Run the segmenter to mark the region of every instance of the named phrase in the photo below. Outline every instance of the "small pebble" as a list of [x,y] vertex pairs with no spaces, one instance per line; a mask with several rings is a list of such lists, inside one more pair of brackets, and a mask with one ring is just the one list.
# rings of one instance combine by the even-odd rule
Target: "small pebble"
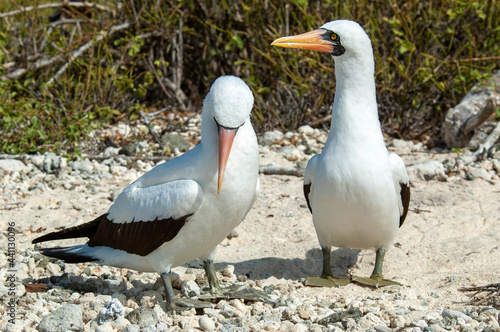
[[205,316],[201,316],[199,319],[198,323],[202,331],[214,331],[216,326],[215,325],[214,321],[209,317]]

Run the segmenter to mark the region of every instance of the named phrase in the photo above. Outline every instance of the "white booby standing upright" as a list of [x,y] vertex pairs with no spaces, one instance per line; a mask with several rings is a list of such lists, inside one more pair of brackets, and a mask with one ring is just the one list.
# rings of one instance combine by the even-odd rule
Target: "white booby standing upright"
[[216,276],[213,261],[216,246],[243,220],[255,201],[259,191],[259,154],[257,140],[249,118],[254,100],[251,90],[242,80],[234,76],[222,76],[214,82],[203,104],[201,132],[201,143],[183,155],[157,166],[126,187],[106,213],[90,222],[37,238],[32,243],[71,238],[86,237],[90,240],[84,245],[40,249],[43,254],[73,263],[94,261],[101,264],[147,272],[156,272],[161,275],[165,286],[167,309],[181,309],[185,307],[204,307],[207,303],[202,301],[176,298],[170,280],[171,268],[199,258],[203,261],[211,291],[216,295],[223,295]]
[[393,153],[389,153],[385,145],[378,116],[374,75],[374,58],[370,39],[358,23],[346,20],[337,20],[325,24],[319,29],[295,36],[282,37],[274,41],[272,45],[284,47],[319,51],[331,54],[335,60],[336,90],[332,113],[330,133],[321,154],[313,156],[307,165],[304,178],[304,194],[313,216],[314,223],[323,254],[323,271],[321,277],[309,277],[305,284],[320,286],[338,286],[348,284],[351,279],[334,278],[331,269],[330,257],[332,246],[362,249],[376,249],[375,267],[370,278],[353,277],[352,280],[375,287],[398,283],[382,278],[382,268],[385,252],[393,242],[399,228],[403,223],[407,215],[410,197],[409,180],[405,166],[401,158]]

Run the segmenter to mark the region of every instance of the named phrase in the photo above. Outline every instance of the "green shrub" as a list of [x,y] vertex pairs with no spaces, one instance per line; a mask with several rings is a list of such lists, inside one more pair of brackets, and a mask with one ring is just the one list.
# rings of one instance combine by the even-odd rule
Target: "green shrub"
[[[328,56],[312,52],[284,50],[271,47],[270,43],[277,37],[309,31],[333,19],[352,19],[358,21],[371,37],[375,53],[377,90],[380,116],[384,131],[389,135],[412,139],[430,140],[435,144],[441,144],[440,125],[447,109],[458,103],[474,83],[498,70],[500,41],[500,14],[495,1],[440,1],[436,2],[408,1],[304,1],[277,2],[265,0],[240,1],[138,1],[96,1],[97,6],[79,7],[69,4],[56,8],[43,8],[49,1],[38,1],[39,8],[0,18],[0,153],[11,153],[62,150],[72,153],[92,128],[119,121],[137,121],[139,110],[149,111],[164,108],[174,111],[197,112],[212,82],[220,75],[233,74],[242,77],[255,93],[254,123],[259,131],[275,128],[291,130],[305,124],[328,128],[330,123],[325,119],[330,113],[335,89],[333,60]],[[0,4],[0,12],[4,13],[31,5],[31,1],[11,0]],[[40,61],[50,61],[49,65],[40,67]]]

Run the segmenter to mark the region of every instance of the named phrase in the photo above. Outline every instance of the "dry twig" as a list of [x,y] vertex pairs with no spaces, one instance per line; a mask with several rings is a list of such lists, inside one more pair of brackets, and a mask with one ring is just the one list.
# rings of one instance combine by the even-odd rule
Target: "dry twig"
[[495,307],[500,309],[500,283],[496,283],[494,284],[490,284],[483,286],[477,286],[460,288],[459,290],[465,292],[476,292],[472,296],[472,303],[476,305],[486,305]]
[[268,165],[261,165],[259,168],[259,173],[267,175],[289,175],[293,176],[302,177],[304,174],[304,170],[299,168],[289,167],[284,167],[272,164]]
[[484,122],[492,115],[495,113],[495,107],[493,101],[493,99],[490,99],[484,108],[474,115],[467,119],[467,120],[462,126],[461,130],[463,133],[463,135],[467,135]]
[[476,158],[480,160],[485,159],[489,151],[498,140],[499,140],[500,136],[500,123],[497,123],[495,127],[490,133],[484,143],[480,144],[480,145],[475,153]]
[[139,111],[140,116],[141,118],[148,128],[155,141],[159,144],[161,151],[163,151],[165,150],[165,146],[162,141],[158,135],[153,129],[147,116],[143,111]]
[[41,4],[34,6],[19,7],[19,9],[4,13],[0,13],[0,18],[4,18],[17,15],[18,14],[24,13],[32,11],[36,9],[44,9],[64,7],[66,6],[73,7],[94,7],[101,10],[109,12],[115,15],[115,11],[103,5],[90,2],[68,2],[64,1],[66,2],[57,3]]
[[68,62],[67,62],[51,77],[47,83],[49,85],[53,83],[71,64],[74,60],[82,55],[85,51],[91,47],[96,43],[100,41],[107,36],[115,32],[128,28],[130,25],[129,21],[112,27],[108,30],[104,30],[98,33],[96,37],[85,44],[78,49],[72,52],[71,56]]

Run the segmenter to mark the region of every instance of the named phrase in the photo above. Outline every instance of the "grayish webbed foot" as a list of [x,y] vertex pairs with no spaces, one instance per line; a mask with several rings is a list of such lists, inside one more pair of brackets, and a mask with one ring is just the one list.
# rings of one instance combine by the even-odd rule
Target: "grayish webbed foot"
[[305,282],[306,287],[307,286],[324,287],[336,287],[336,288],[340,287],[345,286],[351,282],[350,278],[335,278],[331,276],[321,276],[319,277],[308,277]]
[[215,290],[209,291],[199,297],[200,299],[209,300],[232,299],[240,299],[254,301],[260,301],[269,302],[270,298],[267,294],[262,291],[253,288],[247,285],[234,284],[226,288],[219,288]]
[[192,309],[196,309],[211,308],[213,307],[213,304],[209,302],[201,301],[195,299],[183,298],[175,298],[166,305],[167,310],[172,311],[180,312]]
[[305,286],[326,287],[336,287],[336,288],[344,286],[350,283],[350,278],[336,278],[332,275],[331,262],[331,248],[328,246],[322,246],[323,267],[323,271],[321,276],[317,277],[308,277],[305,282]]
[[382,271],[383,263],[386,251],[385,249],[376,249],[376,257],[375,266],[371,276],[368,278],[353,276],[352,281],[363,285],[377,288],[385,286],[389,286],[394,285],[401,286],[403,285],[397,282],[387,279],[383,279],[382,275]]
[[398,282],[392,280],[386,279],[381,278],[383,277],[372,276],[369,278],[353,276],[352,281],[363,285],[377,288],[385,286],[389,286],[393,285],[402,286],[402,284]]

